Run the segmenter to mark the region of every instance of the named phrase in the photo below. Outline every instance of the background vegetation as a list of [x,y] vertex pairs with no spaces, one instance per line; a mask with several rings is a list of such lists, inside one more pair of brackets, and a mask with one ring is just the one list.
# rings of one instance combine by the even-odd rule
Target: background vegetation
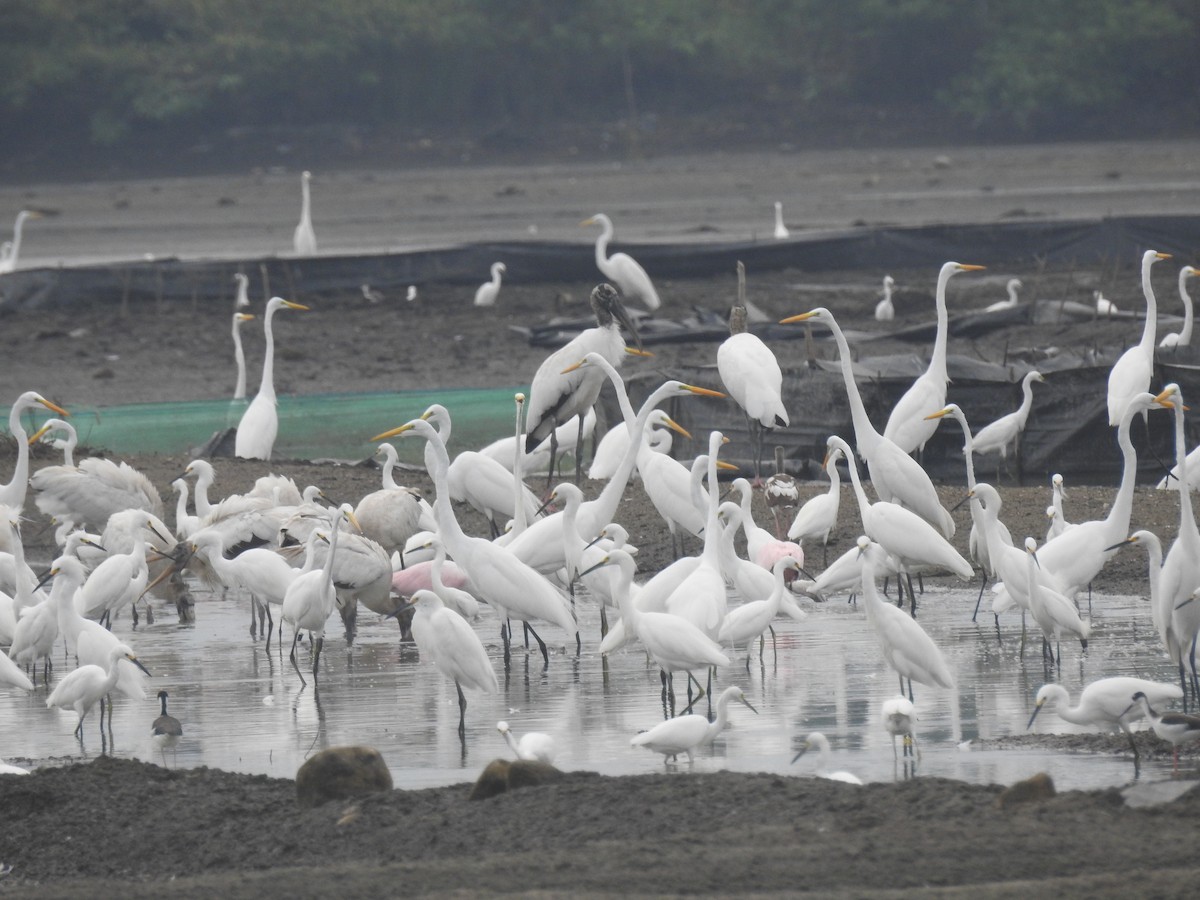
[[365,132],[503,134],[515,142],[561,125],[623,121],[646,133],[654,122],[710,118],[747,120],[761,139],[835,140],[876,123],[915,137],[935,126],[982,136],[1065,137],[1190,131],[1200,124],[1200,4],[1193,0],[570,0],[5,0],[0,6],[0,150],[11,155],[27,147],[70,146],[72,152],[162,145],[248,130],[299,129],[336,122]]

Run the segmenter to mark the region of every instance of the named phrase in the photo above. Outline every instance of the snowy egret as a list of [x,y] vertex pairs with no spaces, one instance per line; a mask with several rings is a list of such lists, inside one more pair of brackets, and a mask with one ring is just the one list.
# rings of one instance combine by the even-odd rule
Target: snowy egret
[[1190,266],[1184,266],[1180,271],[1178,279],[1178,287],[1185,313],[1183,325],[1179,333],[1169,333],[1162,338],[1159,344],[1159,349],[1173,349],[1180,346],[1188,346],[1191,339],[1194,315],[1192,300],[1186,286],[1187,279],[1200,274],[1200,270]]
[[946,387],[949,380],[946,369],[948,330],[948,315],[946,297],[948,282],[953,275],[963,272],[983,270],[984,266],[947,262],[940,269],[935,294],[937,325],[933,350],[928,368],[901,397],[893,406],[883,433],[884,437],[893,442],[907,454],[921,449],[936,430],[937,423],[928,421],[925,417],[946,406]]
[[820,778],[856,785],[863,785],[862,780],[850,772],[842,770],[836,771],[828,771],[831,759],[831,748],[827,737],[821,732],[812,732],[807,736],[803,745],[793,758],[792,763],[796,762],[810,750],[816,749],[819,755],[816,773]]
[[82,665],[66,675],[46,699],[46,707],[51,708],[73,709],[80,718],[74,732],[81,742],[84,718],[96,704],[100,703],[100,727],[103,735],[104,713],[104,701],[116,686],[118,679],[118,666],[123,660],[132,663],[148,675],[148,671],[127,645],[119,644],[110,649],[107,670],[95,664]]
[[554,739],[548,734],[537,732],[528,732],[521,737],[519,741],[515,738],[507,721],[501,721],[497,723],[497,729],[518,759],[525,760],[534,760],[553,765],[557,754],[557,749]]
[[729,314],[729,336],[719,347],[717,353],[717,369],[727,393],[745,413],[752,445],[755,479],[760,479],[765,430],[788,426],[789,418],[782,397],[782,372],[774,354],[762,339],[747,330],[747,315],[745,302],[745,272],[743,262],[737,261],[738,299]]
[[234,308],[236,310],[244,309],[250,305],[249,292],[249,277],[241,272],[233,274],[233,279],[237,284]]
[[877,321],[893,321],[895,317],[895,310],[892,297],[895,283],[891,275],[885,275],[883,281],[883,297],[876,305],[874,311],[874,316]]
[[[879,433],[869,419],[855,380],[849,343],[833,315],[827,308],[819,308],[781,320],[782,325],[813,319],[827,324],[831,330],[839,349],[840,364],[855,431],[855,440],[859,454],[866,461],[871,481],[881,500],[896,502],[908,508],[931,524],[946,538],[953,537],[955,523],[949,512],[942,507],[930,477],[909,452]],[[931,412],[944,406],[944,402],[926,411]]]
[[1084,688],[1076,706],[1070,706],[1070,696],[1067,690],[1059,684],[1045,684],[1038,690],[1035,708],[1027,724],[1027,730],[1031,728],[1042,708],[1047,706],[1068,722],[1083,725],[1118,726],[1128,737],[1136,762],[1140,759],[1129,725],[1143,716],[1143,712],[1132,700],[1134,693],[1142,692],[1151,703],[1162,703],[1182,697],[1183,692],[1179,686],[1125,676],[1098,679]]
[[490,307],[494,306],[500,290],[502,274],[506,272],[506,265],[502,262],[494,262],[490,269],[491,277],[490,281],[483,283],[477,288],[474,298],[474,307]]
[[730,702],[737,701],[758,714],[740,687],[730,686],[723,691],[716,702],[716,718],[710,723],[704,715],[688,714],[665,720],[647,731],[641,732],[631,740],[631,746],[642,746],[654,752],[664,754],[664,764],[669,756],[674,761],[680,753],[686,753],[690,765],[694,763],[694,751],[713,741],[724,729],[728,721]]
[[151,727],[152,741],[159,750],[165,767],[165,749],[173,749],[173,758],[177,759],[177,746],[183,734],[182,726],[179,720],[168,713],[167,708],[168,693],[165,689],[158,692],[161,708],[160,714],[153,722]]
[[903,694],[884,701],[881,711],[884,728],[892,738],[893,754],[896,758],[896,737],[902,736],[903,755],[906,757],[914,755],[919,759],[920,751],[915,738],[915,726],[917,718],[914,704]]
[[434,664],[443,675],[454,682],[458,696],[460,715],[458,730],[461,739],[465,734],[465,712],[467,703],[463,688],[492,694],[499,690],[498,680],[487,653],[479,637],[462,616],[446,607],[438,596],[431,591],[418,590],[410,601],[416,608],[412,631],[414,639],[423,657],[431,658]]
[[822,467],[829,477],[830,485],[828,491],[814,496],[804,503],[797,513],[787,533],[788,538],[801,543],[808,538],[820,538],[823,546],[823,566],[827,565],[827,550],[830,537],[837,523],[840,506],[841,481],[837,461],[845,456],[840,449],[834,448],[828,451]]
[[595,244],[595,257],[596,265],[606,279],[614,283],[624,297],[640,301],[651,313],[661,306],[660,300],[652,282],[643,267],[630,256],[624,253],[607,254],[608,245],[614,234],[614,227],[609,217],[601,213],[597,214],[581,222],[581,226],[596,224],[601,225],[602,231]]
[[1033,537],[1027,537],[1024,542],[1027,558],[1027,577],[1029,609],[1043,634],[1043,659],[1049,658],[1052,662],[1061,663],[1061,648],[1056,656],[1049,644],[1052,640],[1056,645],[1062,635],[1077,637],[1086,652],[1091,623],[1083,621],[1071,600],[1040,583],[1035,570],[1037,564],[1037,542]]
[[1146,302],[1146,317],[1140,342],[1126,350],[1113,365],[1108,377],[1107,402],[1109,426],[1117,426],[1131,397],[1148,390],[1152,375],[1157,316],[1157,306],[1151,279],[1151,267],[1156,262],[1171,257],[1167,254],[1148,249],[1143,255],[1141,266],[1141,283]]
[[748,671],[750,662],[749,649],[753,644],[755,638],[761,638],[779,612],[784,593],[786,572],[799,572],[799,565],[795,559],[789,556],[777,561],[773,570],[774,578],[771,592],[767,598],[745,598],[745,602],[729,611],[723,618],[717,636],[718,643],[735,647],[746,642],[748,648],[746,663]]
[[1067,497],[1063,476],[1059,473],[1054,473],[1051,478],[1052,492],[1052,501],[1051,505],[1055,512],[1048,530],[1047,541],[1073,526],[1066,518],[1063,507],[1063,500]]
[[266,347],[259,389],[239,421],[235,441],[235,455],[241,458],[270,460],[278,429],[278,420],[274,382],[274,366],[275,344],[273,334],[273,319],[276,312],[282,309],[306,311],[309,307],[275,296],[267,304],[263,319]]
[[333,578],[339,536],[342,522],[347,516],[346,506],[333,512],[330,522],[329,547],[323,566],[296,575],[287,586],[283,597],[281,618],[293,626],[294,634],[289,657],[302,683],[306,684],[296,660],[296,647],[301,631],[308,630],[313,640],[313,677],[317,676],[321,651],[323,647],[326,621],[333,612],[337,602]]
[[1139,691],[1132,695],[1132,702],[1140,707],[1142,714],[1151,724],[1152,729],[1159,738],[1172,744],[1174,772],[1178,772],[1178,745],[1200,739],[1200,717],[1170,712],[1160,714],[1152,708],[1144,692]]
[[293,240],[293,248],[296,256],[311,256],[317,252],[317,244],[311,216],[311,194],[310,190],[311,172],[303,171],[301,175],[302,205],[300,219],[294,231]]

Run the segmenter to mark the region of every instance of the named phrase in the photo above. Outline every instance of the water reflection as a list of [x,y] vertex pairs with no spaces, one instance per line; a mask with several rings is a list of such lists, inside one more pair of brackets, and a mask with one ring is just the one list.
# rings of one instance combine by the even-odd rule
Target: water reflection
[[[605,666],[595,653],[600,614],[586,600],[578,605],[585,651],[576,658],[573,641],[547,627],[551,665],[544,671],[539,651],[514,641],[511,669],[503,673],[498,621],[488,612],[475,625],[501,676],[498,696],[468,695],[465,742],[459,742],[456,687],[399,640],[394,623],[361,614],[358,642],[348,650],[331,620],[318,681],[303,686],[286,658],[290,640],[252,643],[246,632],[246,600],[198,592],[195,625],[179,625],[167,609],[133,632],[126,618],[116,625],[154,675],[145,702],[115,699],[112,753],[158,762],[149,726],[158,713],[156,690],[165,687],[185,732],[178,749],[178,763],[290,778],[308,755],[327,746],[367,743],[380,749],[399,787],[423,787],[471,781],[492,757],[510,755],[495,723],[506,718],[515,732],[542,731],[555,737],[560,767],[623,774],[663,771],[662,756],[630,747],[631,736],[663,718],[659,672],[637,648],[614,655]],[[748,671],[742,654],[714,686],[741,685],[760,715],[738,706],[729,729],[697,757],[694,769],[812,774],[807,758],[791,766],[797,740],[812,731],[823,731],[833,744],[832,768],[847,769],[867,781],[891,780],[911,774],[911,764],[898,764],[880,714],[882,702],[897,693],[897,678],[883,663],[862,611],[841,601],[813,607],[806,622],[777,621],[778,660],[768,647],[761,661],[755,646]],[[920,622],[942,647],[958,680],[956,693],[916,686],[920,775],[1006,783],[1046,770],[1062,789],[1126,784],[1134,775],[1130,760],[1036,751],[979,751],[958,745],[1023,732],[1037,690],[1044,680],[1039,637],[1030,637],[1023,655],[1018,652],[1019,618],[1004,621],[1000,643],[989,614],[970,622],[976,594],[969,590],[927,592],[920,607]],[[1060,680],[1076,696],[1081,685],[1100,677],[1121,674],[1172,681],[1171,665],[1159,648],[1144,600],[1130,597],[1096,597],[1092,640],[1086,657],[1076,644],[1064,645]],[[46,710],[44,690],[31,695],[0,690],[0,758],[78,758],[74,713]],[[1061,733],[1088,731],[1046,714],[1036,722],[1036,731]],[[1169,761],[1143,765],[1143,779],[1170,777]],[[89,721],[84,745],[89,755],[101,751],[96,723]],[[307,643],[297,651],[307,679],[311,664]],[[60,661],[55,679],[67,671]]]

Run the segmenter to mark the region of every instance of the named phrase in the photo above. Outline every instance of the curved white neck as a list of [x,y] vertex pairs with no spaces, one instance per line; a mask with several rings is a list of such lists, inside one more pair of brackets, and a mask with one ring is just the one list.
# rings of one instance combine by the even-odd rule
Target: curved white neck
[[12,244],[11,254],[9,258],[9,263],[12,268],[16,267],[22,241],[24,223],[27,217],[24,213],[20,213],[17,218],[14,225],[14,232]]
[[0,503],[19,510],[24,506],[29,478],[30,450],[28,443],[28,435],[22,425],[21,418],[23,407],[15,404],[10,411],[9,422],[9,433],[17,442],[17,457],[10,482],[0,488]]
[[1144,325],[1142,338],[1139,343],[1140,348],[1152,358],[1155,344],[1157,317],[1157,309],[1156,300],[1152,285],[1151,270],[1155,257],[1148,255],[1143,261],[1141,274],[1142,286],[1146,301],[1146,319]]
[[843,448],[843,452],[847,459],[849,473],[854,491],[860,510],[860,516],[865,522],[871,506],[870,501],[862,485],[856,462],[848,446]]
[[246,382],[247,378],[245,357],[240,332],[240,321],[235,319],[232,328],[232,334],[235,350],[235,360],[237,371],[237,378],[233,399],[244,399],[246,395]]
[[381,482],[384,489],[393,490],[402,488],[394,479],[394,469],[398,459],[397,451],[390,447],[384,451],[385,458],[381,468]]
[[1033,379],[1027,378],[1023,380],[1022,388],[1023,394],[1022,402],[1018,410],[1019,420],[1023,427],[1030,413],[1033,401],[1032,386]]
[[1186,288],[1186,282],[1189,275],[1187,267],[1181,269],[1178,283],[1179,291],[1185,310],[1183,326],[1179,334],[1179,343],[1185,345],[1190,343],[1193,326],[1193,320],[1194,316],[1192,300]]
[[855,433],[855,439],[859,454],[865,457],[870,454],[882,438],[871,422],[867,413],[854,377],[848,342],[835,319],[830,314],[826,320],[833,334],[839,350],[840,365],[847,392]]
[[936,288],[935,299],[937,318],[937,327],[933,351],[928,372],[938,376],[946,380],[946,364],[948,333],[948,314],[946,297],[948,282],[952,276],[957,270],[950,266],[944,266],[940,272]]
[[602,264],[607,263],[607,251],[608,245],[614,233],[614,228],[611,221],[604,220],[601,222],[602,228],[602,233],[597,239],[595,245],[595,257],[598,268],[602,268]]
[[1190,488],[1187,471],[1187,452],[1182,398],[1176,396],[1174,403],[1174,416],[1178,482],[1178,488],[1180,500],[1180,516],[1179,539],[1185,541],[1190,548],[1189,556],[1195,557],[1198,549],[1197,532],[1192,505],[1190,499]]
[[1137,462],[1136,452],[1129,435],[1132,418],[1136,413],[1128,409],[1120,421],[1118,429],[1118,442],[1123,456],[1123,469],[1120,485],[1106,521],[1112,523],[1121,523],[1122,534],[1127,534],[1129,521],[1132,513],[1133,493],[1136,478]]

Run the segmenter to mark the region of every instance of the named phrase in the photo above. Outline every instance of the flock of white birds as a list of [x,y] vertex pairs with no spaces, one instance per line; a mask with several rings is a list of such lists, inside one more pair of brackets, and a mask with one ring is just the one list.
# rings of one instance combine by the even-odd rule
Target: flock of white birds
[[[1047,541],[1012,536],[1003,523],[1000,491],[974,478],[973,454],[1009,450],[1029,417],[1036,371],[1024,377],[1021,408],[973,434],[959,406],[946,403],[947,282],[982,267],[949,261],[940,270],[936,290],[937,333],[927,370],[896,405],[882,431],[870,421],[855,383],[848,342],[831,310],[820,307],[782,321],[825,323],[836,339],[854,428],[853,443],[836,434],[828,438],[830,489],[797,509],[794,483],[779,471],[764,485],[774,510],[792,518],[772,531],[755,522],[750,503],[758,484],[736,480],[737,502],[722,499],[718,476],[723,435],[711,432],[705,453],[686,463],[670,456],[670,433],[684,430],[659,407],[672,398],[720,397],[716,391],[666,380],[635,411],[618,370],[638,332],[623,303],[634,298],[653,311],[660,301],[646,272],[627,254],[606,255],[613,223],[598,213],[597,264],[607,279],[590,296],[597,323],[557,350],[533,374],[529,398],[517,394],[513,440],[449,458],[450,412],[439,406],[378,436],[383,485],[354,504],[327,505],[320,490],[268,474],[249,493],[211,499],[217,471],[197,458],[179,481],[173,528],[154,485],[124,462],[72,458],[76,439],[66,410],[31,390],[15,400],[8,420],[17,455],[10,481],[0,487],[0,646],[0,683],[26,691],[49,688],[52,656],[60,640],[79,663],[48,690],[47,705],[76,711],[80,738],[86,717],[112,693],[143,700],[147,682],[130,642],[110,629],[150,595],[173,598],[184,574],[249,598],[252,632],[271,640],[277,616],[292,632],[290,657],[301,680],[299,636],[308,632],[311,677],[318,678],[327,622],[339,611],[352,641],[358,605],[384,616],[408,617],[420,654],[457,686],[463,735],[468,693],[499,691],[496,666],[469,621],[484,614],[500,620],[507,666],[513,621],[525,625],[550,663],[539,629],[557,628],[579,652],[607,653],[638,644],[662,671],[664,698],[674,698],[674,675],[686,680],[688,708],[631,740],[669,758],[692,754],[720,734],[734,702],[751,705],[736,685],[719,693],[713,718],[690,711],[713,677],[764,636],[776,616],[806,617],[796,598],[855,592],[901,691],[881,709],[881,722],[909,754],[915,746],[914,683],[952,692],[956,679],[935,643],[918,623],[911,574],[938,571],[970,580],[978,567],[996,583],[995,612],[1017,607],[1037,624],[1049,675],[1064,637],[1087,644],[1091,626],[1077,599],[1113,554],[1129,543],[1147,547],[1154,626],[1180,672],[1180,685],[1121,677],[1088,684],[1075,707],[1061,684],[1045,684],[1036,700],[1069,721],[1128,728],[1143,717],[1172,744],[1200,736],[1200,719],[1156,710],[1197,690],[1195,647],[1200,615],[1200,534],[1193,519],[1184,420],[1184,400],[1177,384],[1150,393],[1156,310],[1149,270],[1166,255],[1148,250],[1141,264],[1148,313],[1142,339],[1116,362],[1108,384],[1110,418],[1124,457],[1124,475],[1105,519],[1068,524],[1058,498]],[[1129,531],[1136,458],[1129,435],[1130,421],[1156,408],[1175,416],[1180,529],[1167,553],[1149,530]],[[715,359],[723,384],[759,434],[789,424],[781,370],[769,346],[749,331],[740,298]],[[973,564],[949,543],[956,525],[915,456],[945,417],[955,418],[964,434]],[[695,534],[703,548],[638,581],[635,552],[620,521],[622,496],[636,472],[672,535]],[[582,443],[590,412],[606,379],[616,390],[623,418],[597,445],[590,476],[606,480],[594,498],[569,481],[552,487],[552,513],[524,479]],[[236,455],[269,461],[276,436],[273,316],[307,307],[274,297],[262,315],[267,347],[260,384],[237,429]],[[865,533],[849,552],[809,577],[803,542],[827,541],[841,514],[838,460],[845,460]],[[24,557],[20,515],[29,498],[56,523],[60,554],[40,581]],[[395,480],[393,438],[422,440],[435,495],[432,505]],[[584,649],[574,605],[577,584],[601,607],[606,630],[598,646]],[[30,473],[29,442],[57,432],[65,460]],[[553,743],[533,734],[517,743],[503,721],[498,726],[519,757],[553,760]],[[296,253],[316,252],[306,171]],[[912,614],[880,597],[876,580],[890,575],[909,587]],[[470,504],[491,522],[490,535],[467,534],[456,516],[455,503]],[[155,741],[171,747],[183,731],[162,697]],[[246,395],[239,328],[248,319],[243,281],[232,326],[239,365],[238,396]],[[474,302],[494,304],[504,266],[498,262]],[[58,415],[31,437],[21,423],[36,406]],[[828,751],[825,736],[814,732],[804,746]],[[787,236],[777,203],[777,236]],[[876,497],[867,495],[860,458]]]

